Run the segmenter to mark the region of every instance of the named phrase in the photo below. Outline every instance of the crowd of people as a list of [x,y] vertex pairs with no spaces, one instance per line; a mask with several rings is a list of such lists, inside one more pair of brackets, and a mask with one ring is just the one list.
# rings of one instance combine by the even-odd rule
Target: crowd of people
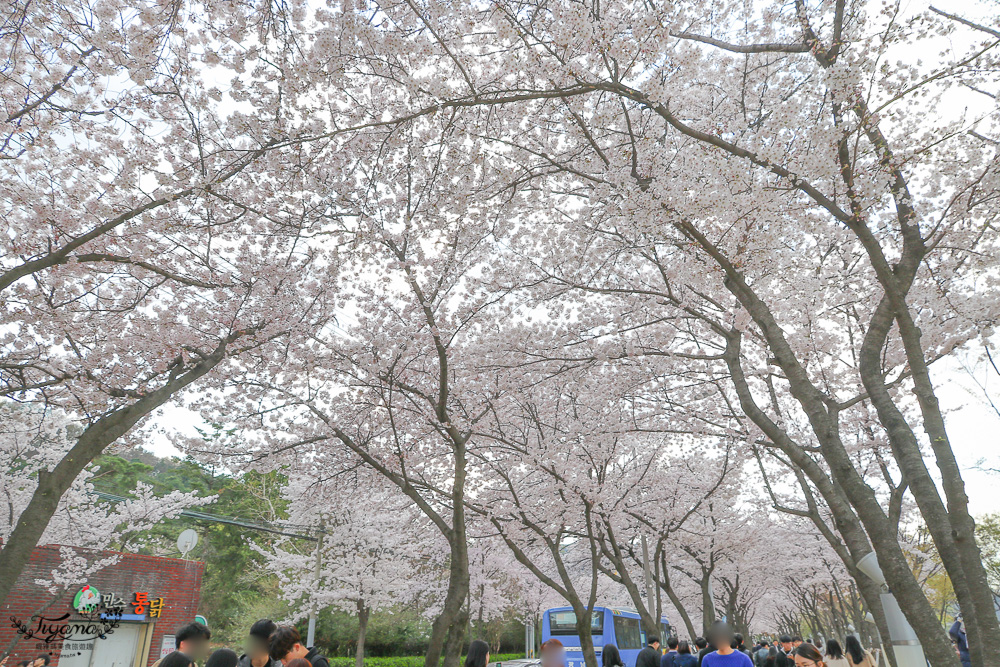
[[[660,638],[652,636],[647,639],[647,644],[638,654],[634,667],[876,667],[876,662],[871,653],[863,649],[857,637],[849,635],[842,646],[837,639],[829,639],[824,646],[814,641],[805,642],[801,637],[783,635],[772,641],[762,640],[755,645],[748,646],[742,634],[736,633],[726,622],[717,622],[711,626],[706,637],[698,637],[692,642],[671,637],[667,640],[665,652],[661,647]],[[552,638],[541,646],[541,667],[565,667],[564,649],[558,640]],[[606,644],[601,651],[601,667],[627,667],[616,644]],[[471,665],[467,662],[465,667],[485,667],[485,665]]]
[[203,662],[206,667],[330,667],[327,659],[319,653],[315,647],[306,646],[298,630],[292,626],[280,626],[268,619],[262,619],[251,625],[242,656],[227,647],[210,651],[211,631],[202,623],[191,623],[178,629],[175,634],[176,650],[154,663],[153,667],[192,667]]

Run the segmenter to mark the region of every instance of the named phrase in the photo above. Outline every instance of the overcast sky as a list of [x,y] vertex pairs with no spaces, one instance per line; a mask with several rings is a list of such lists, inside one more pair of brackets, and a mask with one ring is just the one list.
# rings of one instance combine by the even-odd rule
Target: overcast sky
[[[985,360],[981,345],[964,355],[938,363],[933,370],[939,398],[946,413],[948,431],[966,482],[972,510],[977,515],[1000,511],[1000,416],[986,396],[991,396],[993,404],[1000,406],[1000,374]],[[161,456],[179,455],[179,451],[170,444],[169,431],[176,431],[186,436],[197,436],[195,427],[201,423],[196,414],[175,406],[166,406],[153,420],[149,427],[150,435],[147,448]],[[938,2],[914,0],[905,3],[906,14],[920,11],[933,4],[946,11],[977,19],[996,13],[997,4],[972,0],[942,0]],[[980,101],[971,97],[966,99],[951,98],[944,108],[935,109],[942,117]],[[926,56],[930,50],[923,44],[920,55]],[[1000,367],[1000,354],[994,354],[994,359]],[[930,458],[927,465],[934,466]]]

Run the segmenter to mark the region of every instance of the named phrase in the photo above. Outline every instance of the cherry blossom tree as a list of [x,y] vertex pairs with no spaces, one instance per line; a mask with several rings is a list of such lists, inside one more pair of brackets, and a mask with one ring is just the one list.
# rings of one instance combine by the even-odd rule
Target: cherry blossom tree
[[[324,205],[301,189],[300,160],[310,161],[293,94],[283,90],[274,55],[285,51],[294,17],[289,8],[238,3],[92,0],[78,4],[47,0],[16,5],[4,25],[6,50],[0,94],[0,206],[5,231],[0,252],[0,394],[7,398],[67,412],[80,427],[75,443],[56,464],[41,469],[31,498],[0,547],[0,600],[4,600],[63,497],[90,461],[196,382],[206,384],[214,374],[250,367],[279,357],[298,329],[315,327],[329,317],[325,295],[336,271],[327,250],[303,247],[310,230],[302,221],[305,212]],[[216,81],[234,78],[224,97]],[[335,142],[336,133],[326,136],[324,148]]]
[[[966,117],[926,117],[924,96],[944,96],[966,84],[993,94],[977,76],[994,62],[995,30],[966,19],[930,22],[927,16],[906,17],[899,7],[877,15],[864,2],[765,3],[706,9],[704,4],[632,5],[500,3],[491,8],[461,7],[431,17],[407,5],[383,6],[395,30],[425,26],[452,60],[434,94],[491,106],[518,90],[526,98],[496,116],[511,121],[497,137],[497,153],[520,149],[525,176],[552,195],[539,209],[558,212],[540,219],[569,232],[531,235],[517,251],[536,264],[538,280],[622,301],[597,316],[605,323],[614,311],[627,349],[682,353],[708,376],[726,375],[729,400],[720,407],[750,433],[749,442],[781,452],[825,498],[839,525],[861,525],[912,625],[926,638],[930,660],[944,665],[956,660],[908,564],[879,492],[853,463],[849,443],[869,426],[889,443],[894,463],[927,522],[975,635],[974,664],[997,665],[985,647],[1000,642],[963,483],[929,374],[929,364],[968,341],[989,337],[996,319],[994,206],[996,177],[992,108]],[[943,66],[886,64],[900,45],[918,41],[934,46],[937,34],[966,31]],[[854,562],[866,545],[847,530]],[[452,28],[482,24],[473,34]]]
[[324,480],[296,475],[296,482],[286,487],[290,523],[314,526],[318,541],[301,548],[289,539],[259,550],[268,560],[268,568],[279,575],[283,598],[294,605],[293,622],[322,609],[333,609],[356,613],[359,624],[356,658],[357,667],[363,666],[367,625],[372,613],[415,601],[432,608],[435,601],[426,599],[429,583],[440,575],[440,570],[431,566],[439,549],[433,540],[435,534],[417,508],[395,487],[386,488],[385,481],[369,473]]
[[[177,491],[158,496],[149,485],[139,483],[126,501],[111,503],[100,499],[91,483],[92,471],[84,469],[61,498],[39,541],[38,545],[58,545],[61,557],[58,564],[44,578],[34,580],[35,584],[47,588],[53,597],[40,605],[42,610],[58,600],[55,594],[86,582],[90,575],[119,561],[118,555],[96,556],[93,551],[111,550],[128,552],[142,547],[148,530],[164,519],[175,518],[185,509],[210,503],[215,498]],[[0,402],[0,491],[3,501],[0,505],[0,541],[6,541],[28,507],[39,483],[39,475],[56,465],[74,445],[81,426],[62,412],[41,410],[4,400]]]

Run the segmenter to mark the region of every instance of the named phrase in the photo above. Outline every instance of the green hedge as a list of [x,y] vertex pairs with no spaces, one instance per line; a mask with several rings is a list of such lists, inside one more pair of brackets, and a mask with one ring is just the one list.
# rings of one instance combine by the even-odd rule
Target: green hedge
[[[369,657],[365,658],[364,663],[365,667],[423,667],[424,663],[424,656],[407,656],[405,657]],[[331,667],[354,667],[356,661],[352,658],[348,658],[338,657],[329,659]],[[523,658],[525,654],[499,654],[495,655],[491,655],[491,663],[501,662]]]

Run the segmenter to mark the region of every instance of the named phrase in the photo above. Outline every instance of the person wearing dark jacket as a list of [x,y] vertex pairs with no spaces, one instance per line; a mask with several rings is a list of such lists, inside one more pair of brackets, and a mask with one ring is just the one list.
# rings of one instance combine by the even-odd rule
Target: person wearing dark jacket
[[971,661],[968,644],[968,641],[963,619],[960,614],[957,618],[949,630],[949,634],[959,654],[960,660],[964,667],[970,667]]
[[324,656],[320,655],[315,647],[306,647],[298,630],[291,626],[278,626],[270,638],[270,656],[272,660],[276,660],[280,662],[289,661],[295,658],[304,658],[310,662],[313,667],[330,667],[329,661]]
[[678,653],[678,639],[674,636],[668,637],[667,644],[668,650],[662,657],[660,663],[660,667],[675,667],[675,659]]
[[660,661],[661,655],[659,650],[660,644],[659,638],[651,635],[648,640],[647,646],[640,651],[636,658],[635,667],[660,667]]
[[678,651],[677,656],[674,660],[675,667],[697,667],[697,658],[691,654],[691,649],[689,643],[686,641],[680,641],[678,645]]
[[245,648],[246,652],[238,658],[238,667],[282,667],[280,661],[274,660],[269,656],[270,646],[270,636],[277,629],[277,625],[269,619],[260,619],[251,626]]

